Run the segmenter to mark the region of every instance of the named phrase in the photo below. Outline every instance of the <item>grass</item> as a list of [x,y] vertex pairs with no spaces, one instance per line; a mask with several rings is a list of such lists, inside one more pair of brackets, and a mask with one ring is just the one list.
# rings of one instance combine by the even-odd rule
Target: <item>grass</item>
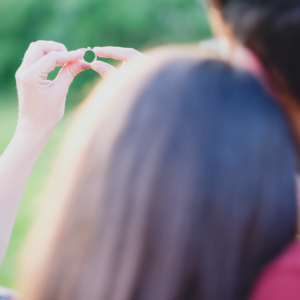
[[[6,255],[0,271],[0,285],[8,287],[15,288],[15,283],[17,275],[18,261],[20,251],[31,225],[35,220],[38,209],[37,197],[41,194],[51,172],[52,166],[59,149],[59,147],[65,133],[69,120],[68,113],[59,125],[41,155],[37,163],[34,168],[29,180],[21,203]],[[16,96],[2,96],[0,98],[0,155],[7,146],[14,133],[17,121],[17,101]],[[2,99],[6,97],[9,99]]]

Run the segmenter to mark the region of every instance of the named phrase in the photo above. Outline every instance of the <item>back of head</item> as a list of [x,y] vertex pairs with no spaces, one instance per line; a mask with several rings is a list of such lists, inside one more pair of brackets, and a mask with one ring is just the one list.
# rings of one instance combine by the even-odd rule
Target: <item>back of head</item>
[[285,120],[280,110],[255,79],[218,61],[195,62],[180,60],[161,68],[136,96],[136,101],[115,143],[105,175],[104,189],[99,188],[104,166],[98,163],[99,145],[103,147],[102,138],[97,131],[86,152],[86,156],[77,184],[73,187],[72,198],[54,246],[42,286],[34,299],[88,300],[167,300],[176,299],[195,300],[246,299],[255,278],[263,266],[282,250],[294,238],[296,227],[296,208],[294,175],[295,167],[295,154]]
[[208,0],[215,6],[221,10],[225,19],[232,27],[233,32],[237,39],[256,53],[260,59],[267,71],[272,85],[277,89],[291,94],[300,101],[300,41],[298,37],[300,36],[300,2],[297,0]]

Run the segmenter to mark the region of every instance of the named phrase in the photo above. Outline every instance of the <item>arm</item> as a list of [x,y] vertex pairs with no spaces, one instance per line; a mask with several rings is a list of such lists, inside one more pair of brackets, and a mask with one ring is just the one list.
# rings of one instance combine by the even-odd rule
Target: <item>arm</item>
[[31,171],[40,153],[50,137],[50,133],[47,134],[41,131],[34,134],[27,134],[16,133],[0,159],[0,263],[2,263],[10,237],[16,215],[25,187]]
[[[89,67],[80,60],[85,54],[81,51],[68,52],[62,44],[40,41],[31,45],[25,55],[23,62],[16,75],[19,103],[19,116],[17,128],[14,136],[9,145],[0,158],[0,266],[4,258],[19,205],[28,179],[32,169],[40,154],[62,117],[64,113],[65,100],[68,88],[76,74]],[[47,80],[47,74],[53,70],[57,65],[64,65],[54,82]]]

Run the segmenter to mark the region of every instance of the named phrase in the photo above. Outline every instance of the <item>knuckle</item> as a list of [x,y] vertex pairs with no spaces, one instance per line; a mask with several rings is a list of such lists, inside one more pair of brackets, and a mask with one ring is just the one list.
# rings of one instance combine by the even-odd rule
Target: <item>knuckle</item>
[[76,70],[76,67],[72,65],[68,67],[68,69],[72,76],[74,77],[78,74],[78,70]]
[[29,72],[25,71],[21,72],[20,72],[18,76],[19,81],[23,83],[28,84],[32,82],[31,77]]
[[18,81],[20,78],[20,70],[18,69],[15,74],[15,79]]
[[32,49],[36,49],[42,47],[42,46],[44,42],[45,41],[39,40],[38,41],[32,42],[30,43],[29,47],[32,51]]
[[24,80],[26,76],[25,77],[25,72],[19,72],[18,74],[18,78],[20,81],[24,81]]
[[29,44],[29,48],[32,48],[36,46],[36,42],[32,42]]
[[61,43],[58,43],[58,44],[61,48],[62,49],[65,51],[67,51],[67,49],[65,45]]
[[46,42],[43,40],[38,40],[37,42],[36,40],[36,45],[40,45]]
[[57,52],[53,51],[50,51],[47,56],[51,59],[56,59],[57,55]]
[[39,48],[38,49],[43,47],[45,43],[45,41],[41,40],[39,40],[35,42],[35,48]]
[[126,51],[129,51],[127,52],[129,56],[136,56],[138,52],[138,51],[132,48],[130,48]]

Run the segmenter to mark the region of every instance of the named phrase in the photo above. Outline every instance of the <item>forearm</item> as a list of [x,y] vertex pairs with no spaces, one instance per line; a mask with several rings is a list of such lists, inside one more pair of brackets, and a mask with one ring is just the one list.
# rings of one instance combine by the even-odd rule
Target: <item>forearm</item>
[[[80,50],[68,52],[64,45],[51,41],[39,41],[30,45],[24,57],[22,64],[16,73],[16,77],[19,105],[19,114],[18,127],[14,136],[10,144],[0,158],[0,266],[4,257],[20,202],[27,182],[33,167],[41,152],[55,128],[63,116],[64,112],[66,96],[70,85],[75,75],[91,66],[81,60],[85,52]],[[63,66],[55,80],[51,81],[47,79],[47,74],[53,71],[58,64]]]
[[27,182],[31,172],[41,152],[51,135],[51,132],[46,133],[39,131],[28,133],[22,132],[17,130],[17,131],[7,148],[0,158],[0,264],[1,266],[7,248],[14,223],[20,202]]

